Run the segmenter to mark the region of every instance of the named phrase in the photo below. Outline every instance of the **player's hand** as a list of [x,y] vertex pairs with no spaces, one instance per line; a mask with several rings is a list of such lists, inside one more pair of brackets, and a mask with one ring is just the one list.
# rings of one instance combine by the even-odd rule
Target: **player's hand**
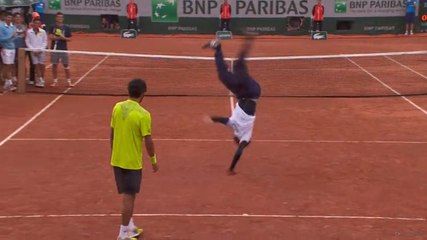
[[159,167],[157,163],[153,164],[152,163],[152,168],[154,173],[157,173],[159,171]]

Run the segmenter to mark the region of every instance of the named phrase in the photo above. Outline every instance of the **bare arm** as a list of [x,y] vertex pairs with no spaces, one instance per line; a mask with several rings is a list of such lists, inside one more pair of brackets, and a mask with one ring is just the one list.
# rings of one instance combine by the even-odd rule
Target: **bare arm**
[[114,134],[114,128],[111,128],[110,135],[110,146],[111,152],[113,148]]
[[154,143],[152,139],[151,135],[148,135],[144,137],[145,146],[148,154],[150,158],[153,170],[153,172],[157,172],[159,170],[156,157]]

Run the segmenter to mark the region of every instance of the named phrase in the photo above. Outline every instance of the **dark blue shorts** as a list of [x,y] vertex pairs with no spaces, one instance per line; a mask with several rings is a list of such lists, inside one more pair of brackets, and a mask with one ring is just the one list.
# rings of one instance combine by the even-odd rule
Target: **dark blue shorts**
[[413,24],[415,20],[415,13],[406,13],[405,20],[406,24]]
[[136,194],[140,192],[140,188],[142,175],[142,170],[132,170],[124,169],[117,167],[113,167],[114,171],[114,174],[116,182],[117,189],[119,194],[123,193],[132,195]]

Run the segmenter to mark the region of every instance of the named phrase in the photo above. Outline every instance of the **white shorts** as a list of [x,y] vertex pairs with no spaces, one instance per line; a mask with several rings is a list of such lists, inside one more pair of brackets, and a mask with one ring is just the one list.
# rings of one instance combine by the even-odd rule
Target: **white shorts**
[[234,134],[239,140],[241,142],[243,141],[250,142],[252,135],[255,119],[257,117],[249,115],[244,112],[237,103],[235,109],[233,110],[232,115],[229,119],[228,124],[234,130]]
[[31,56],[32,58],[33,64],[45,64],[46,53],[44,52],[31,52]]
[[7,65],[11,65],[15,63],[15,49],[2,49],[1,52],[1,56],[3,64]]

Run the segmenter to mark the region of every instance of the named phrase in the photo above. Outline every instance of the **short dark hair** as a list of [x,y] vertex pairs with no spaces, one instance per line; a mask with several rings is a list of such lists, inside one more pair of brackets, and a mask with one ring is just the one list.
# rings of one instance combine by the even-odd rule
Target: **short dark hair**
[[61,15],[65,15],[61,12],[57,12],[56,15],[56,16]]
[[11,16],[13,16],[13,14],[9,11],[6,12],[6,17]]
[[18,16],[22,16],[20,12],[19,14],[18,12],[12,15],[15,17]]
[[134,79],[130,81],[128,85],[128,89],[129,97],[134,98],[140,98],[147,90],[147,86],[144,80],[140,79]]

